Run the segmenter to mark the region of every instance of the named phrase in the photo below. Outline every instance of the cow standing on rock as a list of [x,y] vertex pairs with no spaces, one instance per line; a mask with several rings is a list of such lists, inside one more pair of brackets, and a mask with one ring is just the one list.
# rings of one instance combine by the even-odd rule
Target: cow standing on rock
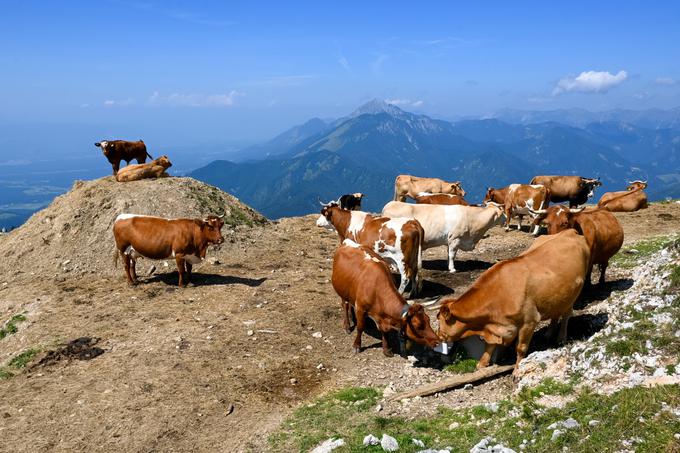
[[109,141],[105,140],[100,142],[96,142],[95,146],[100,148],[111,164],[113,169],[113,175],[116,176],[120,168],[120,163],[123,159],[127,164],[134,159],[140,164],[146,163],[146,157],[153,158],[147,151],[145,143],[141,140],[135,142],[120,140],[113,140]]

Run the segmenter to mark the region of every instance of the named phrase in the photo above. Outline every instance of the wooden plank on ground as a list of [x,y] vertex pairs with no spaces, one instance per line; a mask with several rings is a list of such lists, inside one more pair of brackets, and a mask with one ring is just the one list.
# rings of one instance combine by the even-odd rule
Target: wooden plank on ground
[[444,391],[489,378],[497,375],[504,374],[514,369],[514,365],[495,366],[495,365],[477,370],[475,372],[458,375],[433,383],[428,384],[412,390],[396,394],[388,398],[388,400],[401,400],[407,398],[412,398],[416,396],[427,396]]

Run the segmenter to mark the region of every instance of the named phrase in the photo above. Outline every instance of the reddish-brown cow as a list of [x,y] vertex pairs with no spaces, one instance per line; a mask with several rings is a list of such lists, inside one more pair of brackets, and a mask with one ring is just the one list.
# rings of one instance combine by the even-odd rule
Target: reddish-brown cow
[[[496,189],[489,187],[484,199],[484,203],[493,202],[503,205],[506,218],[506,231],[509,231],[511,217],[515,216],[518,217],[518,229],[520,231],[524,215],[528,215],[535,218],[535,215],[531,213],[531,209],[544,209],[549,204],[551,195],[549,189],[542,185],[512,184],[501,189]],[[537,236],[539,229],[539,225],[534,222],[535,226],[533,234]]]
[[191,281],[192,265],[200,263],[205,257],[208,245],[213,244],[221,244],[224,240],[220,230],[224,224],[221,217],[209,216],[205,219],[169,219],[131,214],[121,214],[116,219],[113,226],[113,232],[117,249],[124,261],[128,284],[134,284],[138,283],[135,267],[137,258],[142,257],[153,259],[165,259],[173,256],[175,259],[179,275],[179,286],[183,287]]
[[332,275],[332,284],[336,292],[340,296],[343,315],[343,326],[347,334],[351,333],[349,318],[350,303],[354,310],[356,317],[356,336],[353,346],[356,353],[361,351],[361,337],[364,330],[367,316],[374,320],[378,329],[382,334],[382,343],[383,353],[388,357],[393,355],[387,341],[387,332],[398,331],[402,336],[433,349],[439,344],[439,339],[431,327],[429,318],[420,304],[408,305],[393,284],[388,266],[374,251],[348,239],[335,251]]
[[551,198],[551,202],[556,203],[560,203],[565,201],[569,201],[569,207],[576,207],[587,202],[593,195],[596,188],[602,185],[599,179],[585,178],[577,176],[545,175],[543,176],[535,176],[531,181],[531,185],[543,185],[550,190]]
[[470,204],[463,197],[459,195],[445,194],[435,194],[424,192],[420,192],[415,198],[416,204],[427,204],[450,205],[458,205],[469,206]]
[[[362,245],[369,247],[396,268],[401,277],[399,292],[409,297],[417,295],[422,287],[422,281],[419,274],[424,234],[423,228],[417,220],[401,218],[377,217],[361,211],[350,211],[341,209],[336,202],[330,202],[322,208],[320,216],[317,221],[317,225],[337,232],[341,242],[348,238]],[[406,292],[410,282],[410,290]]]
[[648,203],[647,196],[644,190],[647,186],[647,181],[635,181],[629,183],[627,191],[611,192],[605,193],[598,202],[598,206],[612,212],[633,212],[638,210],[648,208]]
[[590,250],[590,260],[585,283],[586,287],[591,284],[591,275],[594,264],[598,264],[600,272],[599,283],[605,283],[605,274],[610,258],[616,254],[622,246],[624,238],[624,231],[620,224],[613,214],[603,209],[570,209],[560,205],[539,211],[534,211],[538,216],[535,222],[547,224],[549,236],[555,234],[566,229],[572,228],[585,237]]
[[124,160],[127,164],[134,159],[140,164],[146,163],[146,157],[153,158],[147,151],[145,143],[141,140],[135,142],[122,140],[105,140],[100,142],[96,142],[95,146],[100,148],[111,164],[113,169],[113,175],[116,176],[119,170],[121,161]]
[[572,229],[557,234],[537,238],[528,250],[517,257],[496,264],[484,272],[470,288],[459,297],[448,296],[442,299],[438,318],[440,339],[449,342],[472,336],[480,336],[486,343],[485,351],[478,363],[477,368],[487,367],[496,345],[511,345],[517,338],[517,365],[526,355],[535,329],[541,320],[551,320],[555,325],[561,317],[562,322],[558,338],[561,343],[566,339],[567,325],[574,304],[582,290],[589,259],[589,250],[585,239]]

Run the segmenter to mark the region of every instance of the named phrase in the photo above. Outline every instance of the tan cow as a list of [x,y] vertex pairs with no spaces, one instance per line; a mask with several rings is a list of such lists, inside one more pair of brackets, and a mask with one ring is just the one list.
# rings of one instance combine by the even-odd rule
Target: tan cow
[[387,264],[370,248],[359,245],[347,238],[336,251],[333,262],[332,283],[334,289],[341,299],[341,305],[343,312],[343,326],[346,332],[350,334],[349,313],[350,305],[354,308],[356,319],[356,338],[353,346],[356,353],[361,352],[361,337],[365,327],[366,317],[372,318],[382,335],[383,355],[390,357],[392,353],[388,345],[386,334],[391,331],[398,331],[400,335],[423,345],[433,348],[439,344],[439,339],[431,327],[429,318],[421,304],[414,304],[409,306],[394,286]]
[[622,246],[624,238],[624,231],[617,219],[609,212],[603,209],[570,209],[565,206],[559,205],[540,211],[534,211],[538,216],[536,222],[546,224],[550,235],[555,234],[567,229],[572,228],[584,236],[588,244],[591,258],[588,268],[585,285],[589,286],[591,282],[591,275],[594,264],[598,264],[600,272],[599,283],[605,283],[605,274],[610,258],[616,254]]
[[443,341],[452,342],[471,336],[480,336],[487,345],[477,367],[487,367],[496,345],[510,345],[517,339],[517,365],[527,354],[530,341],[539,322],[550,319],[553,325],[562,320],[558,337],[559,342],[566,341],[567,325],[573,307],[584,285],[590,254],[586,240],[571,229],[557,234],[537,238],[528,250],[519,256],[496,264],[484,272],[468,290],[459,297],[447,296],[442,299],[438,315],[439,325],[439,336]]
[[535,176],[531,181],[531,185],[538,184],[543,185],[550,190],[551,200],[554,203],[569,202],[569,207],[576,207],[586,203],[594,194],[594,189],[602,185],[599,179],[585,178],[577,176],[545,175],[543,176]]
[[648,203],[647,196],[644,190],[647,186],[647,181],[631,181],[626,191],[611,192],[605,193],[599,201],[597,206],[613,212],[633,212],[638,210],[648,208]]
[[395,180],[394,201],[405,201],[407,196],[415,200],[418,194],[422,192],[426,192],[434,194],[450,194],[457,195],[464,197],[466,193],[462,187],[460,181],[454,182],[447,182],[437,178],[427,178],[408,175],[398,175]]
[[162,156],[148,163],[129,165],[118,171],[115,177],[118,182],[127,182],[144,179],[150,179],[170,176],[165,172],[172,165],[167,156]]
[[422,250],[443,245],[448,246],[448,269],[451,273],[455,272],[454,262],[457,250],[471,251],[491,227],[502,222],[503,210],[499,205],[491,204],[485,207],[454,205],[439,205],[413,204],[393,201],[386,204],[382,212],[384,216],[395,218],[411,218],[417,220],[424,230],[425,235]]
[[510,221],[513,216],[518,217],[518,230],[521,230],[523,218],[526,215],[534,218],[534,237],[538,234],[540,227],[535,221],[536,215],[531,212],[532,209],[540,210],[546,208],[550,201],[550,192],[545,186],[541,185],[512,184],[501,189],[496,189],[489,187],[484,199],[485,203],[490,201],[504,205],[506,220],[506,231],[510,231]]

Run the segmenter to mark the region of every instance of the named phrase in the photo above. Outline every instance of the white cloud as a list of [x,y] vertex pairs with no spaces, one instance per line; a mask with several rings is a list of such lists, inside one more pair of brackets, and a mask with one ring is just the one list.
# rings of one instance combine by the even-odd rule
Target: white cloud
[[576,77],[567,77],[560,79],[552,94],[557,95],[566,92],[577,92],[594,93],[605,92],[613,87],[622,83],[629,77],[625,70],[621,70],[616,74],[612,74],[607,71],[584,71]]
[[235,99],[239,96],[243,96],[246,94],[233,90],[227,94],[213,94],[209,95],[199,94],[188,94],[174,93],[167,95],[162,95],[156,90],[149,99],[150,104],[177,106],[200,107],[226,107],[234,105]]
[[384,101],[388,104],[390,104],[399,106],[416,107],[420,107],[425,103],[421,100],[417,100],[413,101],[408,99],[387,99]]
[[338,58],[338,62],[347,72],[351,72],[351,68],[349,63],[347,59],[343,56],[342,56]]
[[130,105],[134,103],[134,101],[131,97],[126,99],[120,100],[105,100],[103,103],[104,106],[108,107],[121,106],[125,106]]
[[312,74],[306,74],[304,75],[295,75],[275,76],[268,79],[260,80],[249,82],[252,85],[284,86],[300,86],[306,84],[308,81],[316,79],[320,76]]
[[658,77],[655,82],[657,85],[672,86],[678,84],[678,81],[673,79],[669,77]]

